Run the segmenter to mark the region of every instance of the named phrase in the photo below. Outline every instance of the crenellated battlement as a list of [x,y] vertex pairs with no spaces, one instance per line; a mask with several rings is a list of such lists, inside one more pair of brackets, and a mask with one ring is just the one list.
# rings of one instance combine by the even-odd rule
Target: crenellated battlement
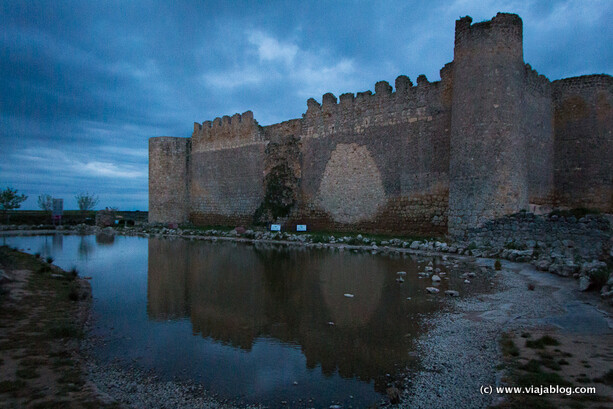
[[232,117],[228,116],[218,117],[211,121],[204,121],[202,124],[198,123],[194,123],[194,130],[192,134],[193,151],[199,151],[234,147],[251,143],[263,141],[262,133],[258,124],[253,115],[253,111],[247,111],[242,114],[235,113]]
[[[363,133],[367,127],[394,125],[404,123],[413,123],[419,121],[431,121],[433,116],[442,110],[442,81],[429,82],[424,74],[417,77],[417,85],[413,85],[409,77],[402,75],[395,80],[396,91],[387,81],[380,81],[375,84],[375,92],[369,91],[355,93],[344,93],[338,98],[332,93],[323,94],[321,104],[311,97],[307,102],[307,111],[303,116],[304,136],[311,137],[319,137],[341,132]],[[450,72],[441,70],[445,81],[449,81]]]

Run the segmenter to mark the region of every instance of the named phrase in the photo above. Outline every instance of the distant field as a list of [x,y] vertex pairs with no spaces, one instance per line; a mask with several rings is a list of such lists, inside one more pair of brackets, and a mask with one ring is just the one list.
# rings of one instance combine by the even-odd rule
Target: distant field
[[[50,212],[46,212],[41,210],[15,210],[13,211],[8,211],[9,219],[9,224],[26,224],[31,225],[48,224],[52,223]],[[63,212],[62,220],[62,224],[70,225],[83,223],[94,224],[96,211],[89,211],[84,214],[80,211],[76,210],[68,210]],[[118,217],[128,220],[133,220],[136,222],[146,222],[148,217],[148,211],[116,211]],[[6,215],[2,212],[0,223],[6,223]]]

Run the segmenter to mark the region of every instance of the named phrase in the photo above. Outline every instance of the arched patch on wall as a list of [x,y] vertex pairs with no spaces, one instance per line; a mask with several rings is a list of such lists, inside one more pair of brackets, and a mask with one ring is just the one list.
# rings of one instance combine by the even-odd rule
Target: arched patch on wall
[[370,152],[365,146],[354,143],[337,145],[328,162],[319,185],[317,200],[319,206],[329,213],[335,221],[342,223],[354,223],[374,217],[380,207],[386,203],[386,197],[380,172]]

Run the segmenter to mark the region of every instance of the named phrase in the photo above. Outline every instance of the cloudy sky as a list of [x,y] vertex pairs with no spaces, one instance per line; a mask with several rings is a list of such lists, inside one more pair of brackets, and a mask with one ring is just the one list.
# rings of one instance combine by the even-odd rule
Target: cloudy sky
[[29,196],[22,209],[37,209],[37,196],[43,192],[65,199],[65,209],[76,209],[74,194],[86,191],[100,196],[99,207],[114,206],[124,210],[147,210],[148,138],[154,136],[190,136],[194,123],[251,109],[262,126],[303,115],[309,96],[321,101],[321,94],[373,90],[375,82],[386,79],[393,85],[396,76],[406,74],[414,81],[422,72],[432,81],[439,79],[439,69],[453,58],[454,20],[469,14],[475,22],[492,18],[498,11],[516,12],[523,18],[525,60],[551,80],[592,73],[613,73],[613,0],[540,1],[436,0],[412,1],[211,1],[185,2],[179,1],[0,1],[0,188],[12,187]]

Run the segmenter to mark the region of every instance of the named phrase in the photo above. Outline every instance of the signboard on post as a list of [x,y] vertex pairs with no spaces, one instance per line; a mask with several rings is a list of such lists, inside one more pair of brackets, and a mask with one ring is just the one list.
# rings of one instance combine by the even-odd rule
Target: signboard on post
[[281,229],[281,225],[279,224],[271,224],[271,231],[280,231]]
[[307,231],[307,226],[305,225],[296,225],[296,231],[300,232],[304,232]]
[[63,199],[55,199],[54,197],[53,201],[52,214],[53,223],[55,224],[57,221],[61,226],[61,220],[63,213]]

